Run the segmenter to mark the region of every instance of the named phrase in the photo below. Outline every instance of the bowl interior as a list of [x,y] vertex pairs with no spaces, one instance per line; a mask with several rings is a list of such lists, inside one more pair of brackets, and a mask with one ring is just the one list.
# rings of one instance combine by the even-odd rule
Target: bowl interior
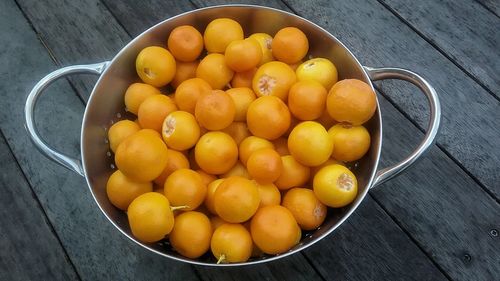
[[[132,82],[140,82],[135,70],[135,58],[143,48],[154,45],[165,47],[168,36],[172,29],[181,25],[192,25],[202,32],[211,20],[222,17],[232,18],[241,24],[246,36],[258,32],[264,32],[273,35],[280,29],[287,26],[296,26],[308,36],[310,47],[308,56],[329,58],[336,66],[339,73],[339,79],[356,78],[371,84],[361,65],[348,49],[333,36],[323,29],[309,21],[289,13],[269,8],[245,5],[212,7],[193,11],[168,19],[152,27],[134,39],[118,53],[97,83],[88,102],[83,121],[81,141],[82,145],[82,159],[89,187],[98,205],[109,220],[125,235],[140,245],[162,255],[191,263],[215,265],[215,260],[209,254],[196,260],[185,258],[171,249],[166,241],[153,244],[142,243],[134,239],[130,231],[125,213],[117,209],[108,201],[105,188],[108,177],[115,170],[113,153],[110,151],[107,139],[107,131],[112,124],[121,119],[134,117],[124,111],[123,97],[126,89]],[[296,252],[316,242],[331,232],[345,220],[359,204],[366,194],[376,171],[381,145],[381,127],[380,112],[378,108],[373,118],[365,125],[370,132],[372,139],[370,150],[364,158],[354,165],[353,170],[358,180],[359,192],[354,202],[345,208],[330,210],[324,224],[315,231],[304,233],[301,242],[288,252],[277,256],[268,256],[250,260],[244,264],[250,264],[272,260]]]

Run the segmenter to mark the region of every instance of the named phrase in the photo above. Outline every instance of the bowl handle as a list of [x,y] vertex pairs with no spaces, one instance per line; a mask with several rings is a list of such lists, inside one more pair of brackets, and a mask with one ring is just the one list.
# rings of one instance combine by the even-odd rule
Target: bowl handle
[[435,140],[439,127],[441,115],[441,109],[438,96],[435,90],[424,78],[413,72],[405,69],[397,68],[381,68],[367,67],[363,67],[371,80],[374,81],[388,79],[397,79],[407,81],[417,86],[426,96],[430,107],[430,118],[428,128],[424,138],[415,150],[406,158],[400,162],[392,166],[377,171],[374,181],[371,188],[377,186],[394,177],[411,165],[428,150]]
[[34,109],[39,96],[51,83],[60,78],[70,74],[82,73],[100,75],[106,68],[109,62],[108,61],[99,63],[86,65],[76,65],[64,67],[54,71],[47,75],[38,82],[31,91],[26,100],[24,114],[25,112],[25,126],[32,141],[39,150],[47,157],[70,170],[75,172],[84,177],[84,171],[82,165],[81,160],[63,154],[49,147],[41,137],[35,124],[34,117]]

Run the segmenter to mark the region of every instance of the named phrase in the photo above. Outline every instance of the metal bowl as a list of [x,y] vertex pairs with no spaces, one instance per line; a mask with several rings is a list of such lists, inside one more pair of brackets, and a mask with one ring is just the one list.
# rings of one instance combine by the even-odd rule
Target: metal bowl
[[[145,31],[123,48],[111,61],[88,65],[69,66],[52,72],[42,79],[33,89],[27,99],[25,108],[26,128],[35,145],[40,151],[53,160],[86,178],[90,190],[98,206],[111,223],[122,233],[137,244],[160,255],[180,261],[201,265],[222,266],[246,265],[266,262],[278,259],[300,251],[319,241],[339,227],[360,204],[370,189],[389,179],[409,166],[427,150],[433,142],[438,130],[440,117],[440,105],[435,91],[422,77],[408,70],[393,68],[371,68],[362,66],[353,54],[335,37],[324,29],[308,20],[287,12],[271,8],[247,5],[227,5],[210,7],[191,11],[165,20]],[[135,58],[143,48],[154,45],[165,46],[168,36],[172,29],[180,25],[192,25],[202,32],[210,21],[222,17],[232,18],[240,23],[247,35],[257,32],[264,32],[272,35],[283,27],[294,26],[302,30],[308,36],[310,48],[308,55],[312,57],[324,57],[329,59],[338,67],[339,79],[354,78],[367,82],[373,89],[372,81],[389,78],[406,80],[418,86],[428,99],[430,107],[429,129],[422,142],[413,153],[396,165],[382,170],[378,170],[382,139],[382,122],[379,105],[375,114],[365,125],[370,132],[372,141],[369,151],[353,168],[358,180],[359,191],[354,201],[346,207],[338,209],[330,209],[325,221],[318,229],[304,234],[299,244],[285,253],[254,258],[244,263],[216,264],[216,260],[209,254],[195,260],[184,257],[173,250],[166,241],[150,244],[141,242],[135,239],[131,233],[125,213],[117,209],[109,202],[105,190],[107,179],[115,169],[107,141],[107,130],[112,124],[125,116],[123,98],[125,91],[130,84],[139,80],[135,68]],[[40,137],[35,126],[33,113],[38,96],[50,83],[59,78],[72,73],[92,73],[101,75],[90,96],[84,115],[81,134],[81,160],[64,155],[49,147]]]

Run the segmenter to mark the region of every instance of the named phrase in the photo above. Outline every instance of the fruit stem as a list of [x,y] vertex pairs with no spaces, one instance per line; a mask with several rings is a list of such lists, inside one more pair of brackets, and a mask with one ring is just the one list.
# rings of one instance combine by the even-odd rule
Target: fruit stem
[[218,262],[217,260],[217,264],[223,263],[226,259],[226,258],[225,254],[221,254],[219,257]]
[[189,208],[189,206],[185,205],[181,206],[174,206],[176,207],[172,206],[170,207],[171,211],[181,210],[184,209]]

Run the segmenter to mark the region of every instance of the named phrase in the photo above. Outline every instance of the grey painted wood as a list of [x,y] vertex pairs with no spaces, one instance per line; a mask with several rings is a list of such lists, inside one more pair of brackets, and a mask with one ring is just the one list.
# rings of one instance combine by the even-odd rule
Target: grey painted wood
[[495,14],[495,15],[500,16],[500,2],[496,0],[475,0],[485,6],[488,10]]
[[108,8],[110,12],[119,18],[122,15],[127,15],[127,20],[121,20],[120,23],[131,36],[134,37],[138,35],[150,27],[161,21],[173,16],[189,11],[196,7],[188,1],[168,1],[168,2],[160,0],[138,1],[117,1],[101,0]]
[[[352,215],[332,234],[305,251],[306,256],[313,260],[317,268],[326,280],[448,280],[436,267],[429,264],[430,262],[411,240],[407,236],[402,234],[401,230],[370,196],[367,196],[364,201]],[[348,263],[343,261],[349,259]]]
[[[41,39],[52,53],[58,55],[54,57],[59,65],[63,66],[79,64],[95,63],[111,59],[131,39],[113,19],[113,17],[105,7],[98,1],[85,1],[53,0],[49,1],[21,0],[17,2],[29,19]],[[74,85],[82,99],[86,101],[92,90],[96,80],[94,76],[83,76],[76,78],[70,78],[70,82]]]
[[[25,97],[36,81],[56,67],[33,31],[13,1],[0,1],[0,18],[5,19],[0,26],[1,34],[8,34],[9,40],[2,41],[0,61],[1,65],[0,77],[4,82],[0,83],[0,91],[2,98],[0,105],[0,128],[35,193],[68,254],[70,260],[74,263],[79,275],[85,280],[154,280],[158,278],[178,280],[199,280],[191,267],[152,254],[137,246],[123,236],[111,225],[100,211],[93,199],[83,178],[55,164],[40,154],[31,143],[23,126],[24,118],[23,112]],[[36,114],[41,134],[45,137],[48,143],[71,155],[79,156],[79,133],[84,106],[66,81],[56,82],[40,100]],[[25,270],[37,271],[32,264],[25,264]]]
[[[413,166],[398,177],[390,181],[370,192],[387,211],[453,280],[493,280],[500,272],[500,238],[489,233],[500,228],[500,206],[451,160],[434,145],[429,153]],[[397,161],[409,153],[423,136],[411,123],[401,118],[393,118],[400,115],[387,101],[381,100],[384,125],[384,137],[381,167]],[[473,258],[469,262],[468,257]]]
[[[339,38],[357,57],[363,65],[402,67],[415,71],[428,79],[438,92],[442,107],[442,123],[437,141],[439,145],[470,173],[499,201],[500,195],[500,175],[497,168],[500,161],[500,148],[497,140],[500,139],[500,127],[497,122],[500,118],[500,103],[445,57],[436,50],[378,2],[357,0],[332,2],[324,0],[308,1],[286,0],[300,15],[310,18]],[[428,112],[425,100],[419,95],[415,96],[417,91],[415,87],[409,87],[407,83],[387,81],[379,84],[384,93],[421,128],[426,128]]]
[[[0,223],[1,227],[0,242],[0,280],[33,280],[37,279],[50,280],[78,280],[78,275],[66,255],[62,246],[59,242],[41,208],[8,147],[2,134],[0,138],[0,163],[2,163],[2,170],[0,174],[0,184],[2,191],[0,198]],[[26,270],[26,265],[37,265],[30,270]]]
[[500,32],[500,19],[476,2],[467,0],[425,1],[391,0],[378,0],[386,5],[425,37],[461,67],[489,89],[496,97],[500,99]]

